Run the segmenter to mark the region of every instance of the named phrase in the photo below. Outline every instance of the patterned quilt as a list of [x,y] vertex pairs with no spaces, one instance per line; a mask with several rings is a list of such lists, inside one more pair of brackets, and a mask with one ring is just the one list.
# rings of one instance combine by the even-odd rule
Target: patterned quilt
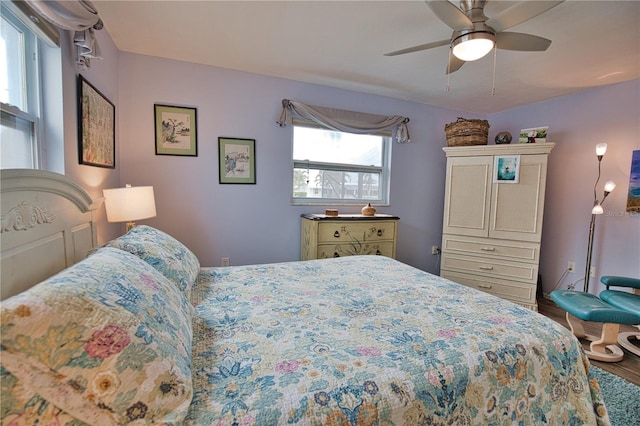
[[453,425],[610,424],[596,379],[589,379],[589,363],[577,341],[566,328],[530,310],[380,256],[359,256],[325,260],[220,268],[202,268],[192,291],[194,340],[192,368],[194,396],[186,422],[191,425],[399,425],[442,424]]

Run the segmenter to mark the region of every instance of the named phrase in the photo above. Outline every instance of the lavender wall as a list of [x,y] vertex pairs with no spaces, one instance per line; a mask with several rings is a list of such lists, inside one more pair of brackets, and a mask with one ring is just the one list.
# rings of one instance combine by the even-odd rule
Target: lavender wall
[[[98,32],[105,60],[94,62],[91,70],[82,74],[117,105],[117,168],[113,170],[77,165],[76,72],[70,38],[63,47],[66,174],[80,182],[93,196],[100,196],[102,188],[126,184],[155,186],[158,216],[145,222],[171,233],[191,247],[205,265],[219,265],[221,257],[230,257],[232,265],[297,260],[299,256],[299,214],[322,211],[324,207],[294,207],[289,204],[291,181],[291,130],[275,125],[282,97],[314,104],[381,114],[409,115],[412,144],[392,146],[391,206],[377,208],[379,212],[400,215],[398,260],[437,274],[438,258],[430,254],[431,245],[440,245],[445,166],[443,125],[460,116],[475,118],[473,114],[399,100],[199,65],[119,52],[106,32]],[[606,202],[606,214],[598,217],[593,263],[599,276],[606,274],[640,276],[640,216],[625,213],[631,152],[640,148],[640,80],[626,83],[608,86],[491,115],[490,141],[502,129],[516,135],[521,128],[549,124],[551,140],[558,143],[550,158],[541,262],[541,273],[545,292],[565,287],[583,276],[593,187],[598,167],[594,152],[596,142],[609,142],[609,150],[603,162],[603,181],[612,177],[619,186]],[[192,106],[198,109],[198,157],[156,156],[154,150],[153,103]],[[257,185],[219,185],[218,178],[217,136],[256,138]],[[104,209],[99,210],[101,243],[123,232],[122,226],[104,222]],[[577,262],[577,271],[560,281],[568,260]],[[359,206],[340,208],[343,213],[357,213]],[[593,279],[592,292],[601,289]]]
[[[595,152],[596,143],[608,142],[608,150],[602,162],[602,177],[597,189],[597,197],[601,200],[604,181],[611,178],[618,185],[604,203],[605,214],[597,216],[592,265],[596,267],[596,279],[591,279],[590,292],[597,294],[604,288],[598,281],[601,275],[616,275],[640,277],[640,215],[625,212],[632,151],[640,149],[640,79],[629,82],[607,86],[495,114],[488,117],[491,124],[491,140],[497,132],[504,130],[517,134],[521,128],[550,125],[549,139],[558,143],[550,155],[540,268],[545,292],[549,292],[556,286],[563,288],[584,276],[591,209],[593,204],[593,190],[597,175],[598,163]],[[575,261],[577,270],[560,281],[569,261]],[[576,283],[576,289],[582,289],[583,281]]]
[[[103,197],[102,189],[119,186],[121,169],[119,161],[120,154],[118,145],[119,137],[119,119],[118,62],[119,52],[106,31],[98,31],[96,34],[104,60],[93,60],[91,70],[79,71],[75,63],[75,49],[72,32],[61,31],[62,74],[63,76],[62,89],[64,116],[64,165],[65,175],[82,185],[93,198]],[[77,83],[78,73],[82,73],[84,77],[116,106],[116,169],[101,168],[79,164],[78,156]],[[94,218],[98,224],[98,242],[103,243],[119,235],[120,231],[120,225],[107,223],[104,206],[96,211]]]
[[[426,105],[223,69],[132,54],[122,53],[119,58],[120,163],[122,184],[151,185],[155,188],[158,216],[145,222],[171,233],[193,249],[204,265],[219,265],[221,257],[230,257],[231,265],[299,260],[300,214],[308,212],[324,212],[324,207],[295,207],[290,205],[292,175],[291,164],[291,128],[280,128],[275,124],[283,98],[295,99],[306,103],[380,114],[408,115],[412,144],[393,145],[390,206],[377,208],[379,212],[400,216],[397,257],[402,261],[431,272],[438,272],[437,256],[431,255],[430,246],[440,244],[445,169],[444,144],[444,125],[462,113]],[[153,103],[198,107],[198,157],[155,156]],[[218,183],[218,151],[217,140],[218,136],[256,139],[257,185],[222,185]],[[342,213],[357,213],[362,206],[340,207]]]

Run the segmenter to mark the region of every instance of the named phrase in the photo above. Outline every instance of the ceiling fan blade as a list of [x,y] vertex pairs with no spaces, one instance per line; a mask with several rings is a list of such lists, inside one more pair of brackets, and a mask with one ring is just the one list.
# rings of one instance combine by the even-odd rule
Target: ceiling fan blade
[[446,45],[450,44],[450,39],[445,39],[447,40],[442,40],[434,42],[424,44],[391,52],[383,54],[385,56],[393,56],[425,50]]
[[523,1],[507,9],[503,12],[487,21],[486,24],[493,28],[496,32],[500,32],[524,22],[541,14],[564,2],[562,1]]
[[551,45],[551,40],[541,37],[529,34],[513,32],[501,32],[496,34],[496,47],[499,49],[521,51],[544,51]]
[[461,60],[453,55],[454,54],[450,54],[449,64],[446,71],[446,75],[454,72],[458,70],[464,65],[465,61]]
[[473,28],[473,22],[457,7],[448,1],[431,1],[427,0],[426,3],[436,16],[447,25],[454,30],[470,29]]

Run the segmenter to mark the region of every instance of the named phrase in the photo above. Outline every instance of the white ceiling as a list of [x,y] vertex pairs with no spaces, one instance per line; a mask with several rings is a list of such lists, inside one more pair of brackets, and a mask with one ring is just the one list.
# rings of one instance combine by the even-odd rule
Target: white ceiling
[[[640,78],[640,1],[585,1],[569,0],[539,16],[508,30],[543,36],[553,41],[547,52],[519,52],[498,50],[495,80],[495,95],[492,95],[493,54],[465,65],[450,76],[450,90],[446,91],[448,50],[447,46],[388,58],[384,53],[450,37],[452,31],[435,16],[423,1],[94,1],[106,28],[120,51],[173,59],[391,97],[483,114],[487,114],[560,96],[599,86]],[[489,1],[484,12],[490,18],[516,3],[511,1]]]

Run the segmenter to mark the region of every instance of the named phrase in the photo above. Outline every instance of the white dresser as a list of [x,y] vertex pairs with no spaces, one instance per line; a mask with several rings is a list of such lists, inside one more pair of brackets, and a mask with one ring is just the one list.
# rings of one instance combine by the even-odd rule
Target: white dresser
[[[536,295],[543,217],[548,156],[555,143],[532,144],[491,145],[443,148],[447,157],[446,181],[443,224],[442,258],[440,275],[453,281],[496,295],[537,311]],[[514,159],[519,160],[518,183],[513,183],[509,180],[495,181],[497,165],[511,164]]]

